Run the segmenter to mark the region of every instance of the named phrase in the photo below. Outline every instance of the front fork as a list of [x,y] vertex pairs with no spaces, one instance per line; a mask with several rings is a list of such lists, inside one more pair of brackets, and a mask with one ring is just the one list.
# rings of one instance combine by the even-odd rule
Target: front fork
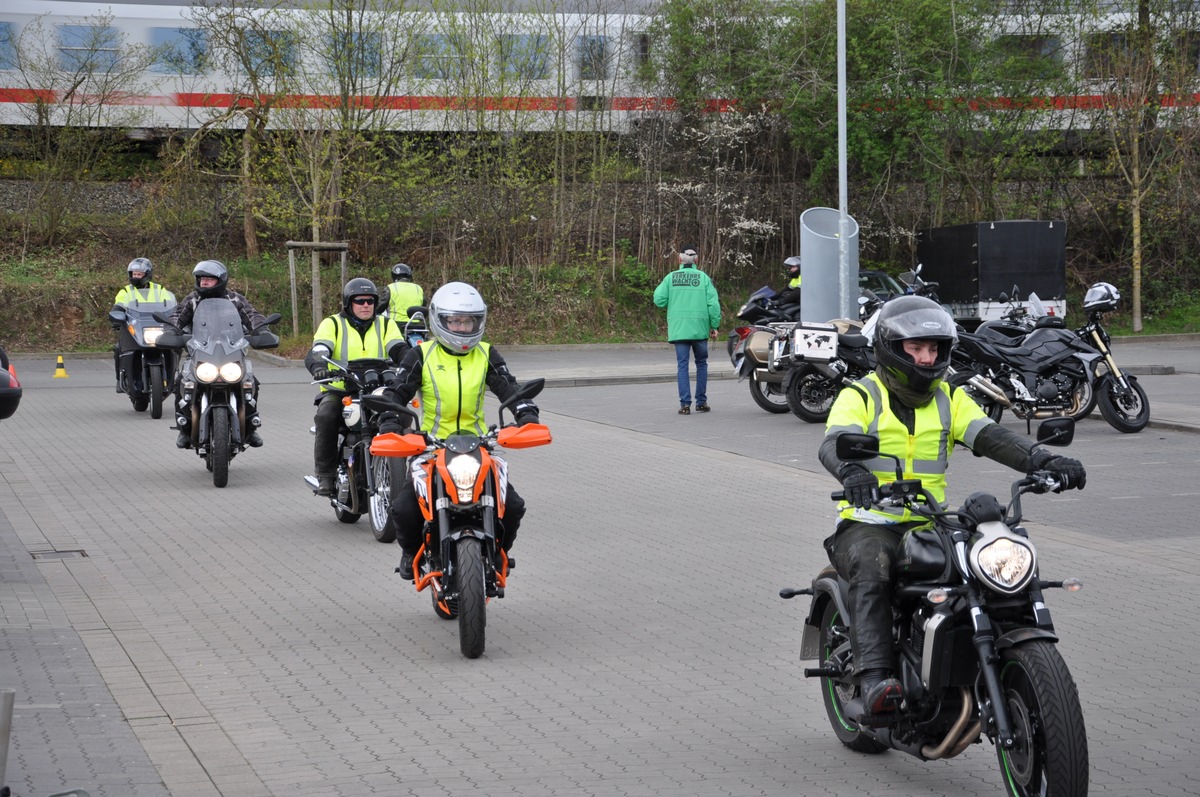
[[[999,658],[995,646],[995,633],[991,621],[983,609],[981,601],[973,594],[970,600],[972,622],[974,627],[973,640],[980,662],[980,671],[990,708],[985,714],[990,714],[990,721],[985,723],[995,735],[996,744],[1005,749],[1013,749],[1015,742],[1007,705],[998,672]],[[984,721],[989,720],[989,716],[983,716]],[[981,713],[985,712],[982,705]]]
[[1105,338],[1096,326],[1091,326],[1090,333],[1094,344],[1097,350],[1101,352],[1110,371],[1124,394],[1131,390],[1128,379],[1117,365]]

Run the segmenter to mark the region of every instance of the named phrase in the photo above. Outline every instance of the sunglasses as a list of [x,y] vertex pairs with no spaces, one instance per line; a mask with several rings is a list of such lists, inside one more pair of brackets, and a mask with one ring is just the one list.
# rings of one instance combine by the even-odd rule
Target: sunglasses
[[362,306],[372,305],[376,304],[376,299],[369,297],[357,297],[352,299],[352,304]]

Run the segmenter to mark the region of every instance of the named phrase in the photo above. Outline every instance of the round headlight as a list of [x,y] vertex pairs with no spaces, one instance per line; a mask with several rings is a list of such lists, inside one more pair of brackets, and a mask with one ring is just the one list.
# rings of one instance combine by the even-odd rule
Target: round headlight
[[447,462],[447,469],[453,480],[458,492],[458,500],[462,502],[471,500],[473,496],[473,489],[481,467],[480,461],[469,455],[465,454],[454,457]]
[[196,364],[195,371],[196,377],[199,381],[208,383],[216,380],[219,374],[219,369],[215,364],[207,362]]
[[1012,534],[1004,524],[997,520],[981,524],[979,530],[982,535],[973,546],[970,553],[970,565],[974,574],[990,588],[1008,594],[1013,594],[1025,588],[1036,573],[1036,553],[1031,543]]
[[223,380],[231,383],[240,381],[243,374],[242,366],[236,362],[230,362],[220,366],[220,375]]

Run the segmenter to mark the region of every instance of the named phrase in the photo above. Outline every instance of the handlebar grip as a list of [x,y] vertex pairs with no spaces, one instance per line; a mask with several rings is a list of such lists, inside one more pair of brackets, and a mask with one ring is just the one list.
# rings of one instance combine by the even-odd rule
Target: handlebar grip
[[831,500],[836,501],[842,501],[846,500],[844,490],[839,490],[831,493]]

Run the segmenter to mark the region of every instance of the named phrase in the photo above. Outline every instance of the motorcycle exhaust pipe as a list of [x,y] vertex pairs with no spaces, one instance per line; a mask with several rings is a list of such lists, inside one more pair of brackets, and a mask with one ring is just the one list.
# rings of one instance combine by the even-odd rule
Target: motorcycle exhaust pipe
[[921,755],[928,760],[936,760],[947,757],[947,753],[955,747],[960,742],[964,730],[967,726],[974,705],[966,688],[960,687],[962,706],[958,717],[939,745],[935,746],[926,745],[921,748]]
[[1006,396],[1002,390],[989,379],[977,374],[971,377],[966,383],[989,399],[1005,407],[1012,408],[1012,401]]

